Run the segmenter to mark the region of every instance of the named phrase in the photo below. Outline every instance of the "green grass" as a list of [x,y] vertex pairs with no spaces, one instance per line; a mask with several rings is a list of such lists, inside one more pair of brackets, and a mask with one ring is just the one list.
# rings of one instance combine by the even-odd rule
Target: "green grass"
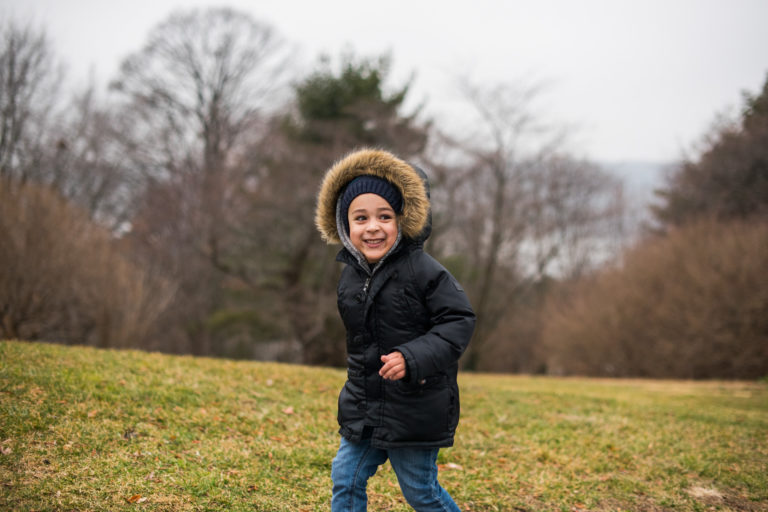
[[[342,370],[264,363],[221,360],[17,342],[0,342],[0,510],[40,511],[181,510],[313,511],[330,509],[330,464],[337,448],[336,397],[346,375]],[[571,379],[461,374],[463,417],[454,447],[440,452],[441,481],[464,511],[767,511],[768,507],[768,383]],[[387,463],[369,483],[370,511],[410,511],[402,499],[393,472]]]

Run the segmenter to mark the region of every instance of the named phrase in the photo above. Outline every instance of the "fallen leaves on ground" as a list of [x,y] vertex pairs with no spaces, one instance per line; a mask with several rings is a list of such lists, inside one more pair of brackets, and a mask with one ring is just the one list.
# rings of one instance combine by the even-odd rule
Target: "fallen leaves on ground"
[[142,503],[148,500],[147,499],[146,497],[143,497],[139,494],[135,494],[126,499],[127,502],[131,504],[138,503]]

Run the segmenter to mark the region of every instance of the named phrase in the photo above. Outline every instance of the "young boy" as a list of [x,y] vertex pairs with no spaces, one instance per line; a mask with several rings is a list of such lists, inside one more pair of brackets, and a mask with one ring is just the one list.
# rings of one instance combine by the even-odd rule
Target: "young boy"
[[458,359],[468,346],[476,319],[462,287],[445,268],[423,251],[423,244],[432,230],[427,178],[419,169],[385,151],[366,149],[349,154],[327,171],[318,196],[316,223],[324,241],[344,244],[336,259],[346,264],[338,286],[338,308],[346,328],[348,377],[338,399],[338,418],[342,440],[332,466],[333,491],[331,512],[357,512],[367,510],[366,480],[389,458],[407,502],[418,512],[460,511],[450,496],[438,483],[436,462],[439,448],[452,446],[460,412],[457,381]]

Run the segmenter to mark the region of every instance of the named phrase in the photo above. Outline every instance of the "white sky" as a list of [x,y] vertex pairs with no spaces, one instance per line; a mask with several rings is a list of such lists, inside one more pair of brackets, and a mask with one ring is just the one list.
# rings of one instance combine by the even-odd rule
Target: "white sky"
[[151,0],[0,0],[0,18],[12,17],[44,27],[55,44],[57,53],[68,64],[70,80],[85,82],[90,72],[103,84],[114,75],[121,58],[141,48],[150,29],[178,7],[225,5],[250,12],[257,19],[268,22],[290,43],[297,44],[302,59],[310,66],[323,51],[335,57],[347,46],[360,56],[375,56],[390,51],[393,58],[392,84],[400,84],[414,73],[413,102],[426,100],[426,113],[445,123],[456,122],[451,105],[456,103],[455,76],[468,73],[475,80],[487,83],[544,81],[548,85],[540,100],[557,120],[577,127],[571,142],[573,153],[599,161],[671,161],[697,142],[719,112],[741,106],[741,91],[759,92],[768,74],[768,0],[560,0],[518,1],[484,0],[463,1],[445,0],[251,0],[209,1]]

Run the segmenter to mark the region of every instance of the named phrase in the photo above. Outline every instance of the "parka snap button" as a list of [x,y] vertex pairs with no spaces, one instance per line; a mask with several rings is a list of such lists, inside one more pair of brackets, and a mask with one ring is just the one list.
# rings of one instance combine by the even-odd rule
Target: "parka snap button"
[[419,382],[420,385],[425,385],[426,383],[426,379],[421,379]]

